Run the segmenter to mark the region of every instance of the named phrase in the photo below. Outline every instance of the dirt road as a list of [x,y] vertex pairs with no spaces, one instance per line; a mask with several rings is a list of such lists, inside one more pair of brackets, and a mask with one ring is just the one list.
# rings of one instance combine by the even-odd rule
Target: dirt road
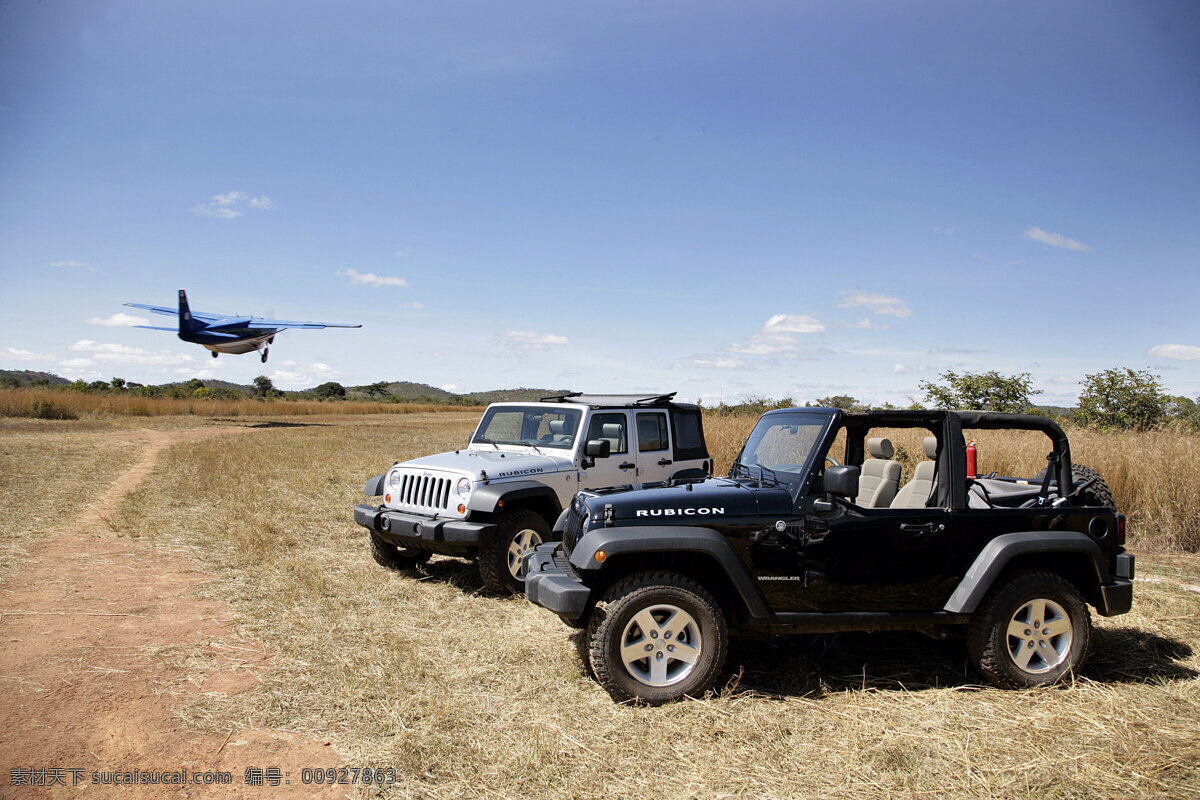
[[35,545],[17,573],[0,585],[0,769],[0,797],[139,797],[204,798],[249,797],[345,797],[347,789],[302,784],[302,769],[336,767],[342,760],[329,744],[293,732],[257,729],[250,718],[242,728],[215,735],[190,733],[176,715],[185,697],[194,692],[237,694],[255,685],[272,660],[260,643],[239,638],[228,605],[198,597],[197,589],[211,579],[188,554],[116,535],[106,522],[123,497],[150,474],[159,451],[171,444],[201,437],[253,432],[245,428],[120,433],[144,446],[141,460],[45,542]]

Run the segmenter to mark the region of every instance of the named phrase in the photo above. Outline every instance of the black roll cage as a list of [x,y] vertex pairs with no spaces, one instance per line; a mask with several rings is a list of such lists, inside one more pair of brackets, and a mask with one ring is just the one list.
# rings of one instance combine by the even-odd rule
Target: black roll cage
[[[937,473],[942,476],[956,476],[956,480],[939,480],[932,505],[943,508],[967,508],[966,444],[963,434],[964,429],[994,430],[1024,430],[1044,433],[1053,446],[1049,465],[1061,496],[1069,494],[1073,486],[1071,453],[1068,438],[1060,426],[1051,419],[1037,415],[976,411],[939,410],[846,412],[839,409],[807,407],[772,411],[765,414],[805,412],[829,417],[830,422],[819,452],[827,455],[840,427],[845,427],[847,434],[847,462],[861,465],[865,457],[865,434],[869,429],[883,427],[906,428],[926,428],[938,439]],[[800,494],[804,494],[806,481],[802,485]]]

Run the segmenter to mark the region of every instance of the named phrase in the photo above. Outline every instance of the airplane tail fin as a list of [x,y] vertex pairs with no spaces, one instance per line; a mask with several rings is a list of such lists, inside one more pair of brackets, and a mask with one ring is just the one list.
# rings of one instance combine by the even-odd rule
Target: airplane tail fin
[[201,324],[196,322],[192,317],[186,294],[186,290],[182,289],[179,292],[179,332],[190,332],[205,327]]

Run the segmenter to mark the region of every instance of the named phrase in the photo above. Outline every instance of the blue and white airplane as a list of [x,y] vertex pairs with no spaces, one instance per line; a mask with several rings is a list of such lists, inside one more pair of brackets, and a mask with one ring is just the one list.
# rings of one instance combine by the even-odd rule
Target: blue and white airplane
[[360,328],[362,324],[350,324],[272,320],[249,316],[227,316],[190,311],[185,290],[181,289],[179,293],[178,309],[126,302],[126,306],[171,316],[178,315],[178,328],[142,325],[136,327],[158,330],[175,331],[183,341],[199,344],[211,351],[215,359],[219,353],[238,354],[260,351],[263,364],[268,360],[269,346],[278,332],[287,328],[322,329],[327,327]]

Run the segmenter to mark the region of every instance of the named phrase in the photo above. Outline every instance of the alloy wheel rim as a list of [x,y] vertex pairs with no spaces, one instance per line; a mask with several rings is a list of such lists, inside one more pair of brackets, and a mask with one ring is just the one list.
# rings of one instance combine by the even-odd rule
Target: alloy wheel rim
[[674,685],[686,679],[695,669],[701,655],[703,643],[699,625],[691,615],[677,606],[669,604],[655,604],[647,607],[636,613],[624,627],[619,644],[620,659],[629,675],[642,684],[656,688]]
[[1036,598],[1021,605],[1013,615],[1008,625],[1006,636],[1009,655],[1019,669],[1032,674],[1046,673],[1062,665],[1069,657],[1073,640],[1073,629],[1070,618],[1062,605],[1046,598]]
[[516,534],[509,546],[507,560],[508,570],[514,579],[521,579],[522,561],[524,554],[543,543],[541,536],[534,529],[523,529]]

